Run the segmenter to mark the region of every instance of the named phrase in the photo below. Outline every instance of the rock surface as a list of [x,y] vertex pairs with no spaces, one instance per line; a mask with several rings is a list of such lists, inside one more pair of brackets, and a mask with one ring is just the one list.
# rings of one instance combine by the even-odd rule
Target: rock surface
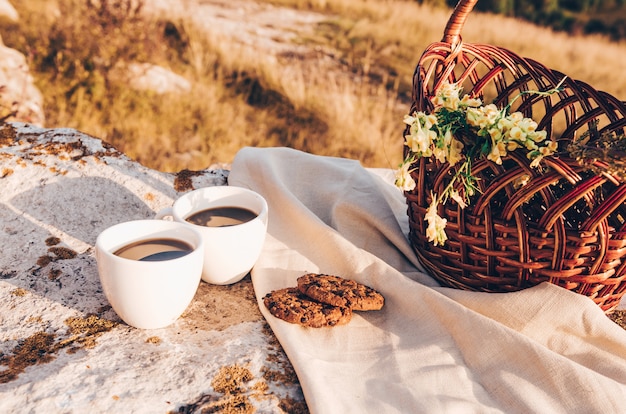
[[11,3],[7,0],[0,0],[0,16],[8,19],[12,21],[17,21],[19,20],[19,16],[17,12]]
[[215,286],[202,282],[192,303],[175,324],[160,330],[139,330],[124,324],[110,307],[101,289],[94,254],[96,236],[107,227],[123,221],[153,217],[156,211],[171,204],[181,193],[197,187],[227,184],[228,171],[217,169],[163,173],[145,168],[100,140],[70,129],[43,129],[26,124],[6,124],[0,127],[0,241],[2,248],[0,259],[0,412],[64,413],[69,412],[132,412],[136,413],[173,412],[307,412],[303,395],[292,367],[260,313],[249,277],[232,286]]
[[[15,121],[28,122],[43,127],[45,120],[43,105],[43,97],[40,91],[35,85],[28,66],[25,56],[18,51],[5,46],[0,36],[0,119],[14,112],[14,114],[10,119]],[[11,3],[7,0],[0,0],[0,17],[15,22],[19,21],[19,15]]]
[[189,92],[191,89],[191,83],[185,78],[163,67],[146,63],[130,63],[126,65],[120,65],[118,69],[113,71],[112,76],[121,81],[126,83],[131,89],[145,91],[152,91],[158,94],[177,93]]
[[39,126],[43,126],[45,122],[45,117],[43,107],[43,97],[40,91],[35,85],[25,56],[18,51],[5,46],[0,37],[0,119],[12,112],[16,113],[9,119],[23,122],[27,122]]

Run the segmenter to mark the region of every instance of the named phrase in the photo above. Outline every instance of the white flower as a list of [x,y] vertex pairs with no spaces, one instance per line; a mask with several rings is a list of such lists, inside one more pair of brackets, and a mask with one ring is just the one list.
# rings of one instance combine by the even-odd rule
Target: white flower
[[482,105],[482,101],[478,98],[471,98],[468,94],[464,95],[460,102],[461,107],[462,106],[469,107],[478,107]]
[[447,239],[445,231],[447,220],[441,217],[437,213],[438,201],[436,195],[432,195],[432,201],[425,216],[425,221],[429,222],[426,230],[426,234],[428,241],[433,243],[436,246],[444,244]]
[[422,122],[423,122],[425,128],[429,130],[434,126],[437,125],[437,118],[435,114],[431,114],[427,115],[424,114],[422,118]]
[[449,152],[448,155],[448,161],[452,167],[453,166],[463,159],[462,151],[464,147],[463,143],[452,136],[450,143],[448,147]]
[[399,188],[404,191],[411,191],[415,188],[416,184],[410,173],[409,169],[411,164],[410,161],[405,161],[395,173],[395,185]]
[[524,118],[522,113],[518,111],[518,112],[511,113],[507,118],[514,123],[517,123],[523,120]]
[[516,125],[514,121],[509,117],[502,117],[498,122],[496,126],[497,128],[501,130],[503,134],[507,133]]
[[442,163],[446,162],[447,158],[447,150],[445,147],[441,147],[435,146],[433,149],[433,155],[437,160],[438,161]]
[[[432,155],[432,151],[431,149],[433,140],[437,138],[437,133],[426,126],[422,125],[423,122],[428,125],[433,119],[432,117],[420,112],[414,114],[414,116],[405,115],[404,122],[410,125],[410,133],[405,136],[405,144],[412,152],[421,156],[428,157]],[[436,117],[434,119],[436,122]]]
[[483,107],[483,113],[485,118],[488,125],[492,125],[496,123],[499,117],[500,119],[501,115],[501,112],[497,107],[495,104],[490,104]]
[[494,128],[490,128],[487,132],[488,132],[493,142],[496,143],[500,142],[502,139],[502,131],[499,129],[495,127]]
[[547,145],[543,147],[539,147],[535,148],[535,151],[530,152],[527,154],[527,158],[532,159],[530,166],[534,168],[538,167],[540,163],[545,156],[549,156],[554,154],[554,153],[558,148],[558,143],[554,141],[550,141]]
[[519,148],[521,148],[519,144],[515,141],[508,141],[506,144],[506,148],[507,152],[512,152]]
[[535,121],[529,118],[523,118],[520,122],[519,120],[518,126],[527,133],[530,132],[534,132],[536,129],[538,125]]
[[523,142],[526,140],[526,135],[524,131],[518,126],[513,126],[509,132],[509,134],[510,138],[518,141]]
[[437,212],[438,202],[437,195],[432,193],[431,192],[431,197],[432,199],[428,209],[425,215],[425,220],[428,220],[429,222],[434,219],[434,217],[438,215]]
[[506,147],[504,143],[502,142],[498,142],[500,143],[494,143],[493,142],[491,151],[487,156],[487,158],[492,161],[501,166],[502,162],[502,161],[501,157],[506,156]]
[[[533,131],[529,133],[528,132],[528,137],[537,143],[543,142],[546,138],[547,136],[547,132],[542,130],[543,131]],[[548,145],[550,145],[549,142]]]
[[441,86],[435,96],[432,100],[433,105],[437,108],[444,107],[453,110],[458,110],[460,100],[459,95],[461,88],[456,84],[452,84],[448,82],[444,82]]
[[412,125],[418,118],[417,113],[414,113],[414,116],[413,116],[406,114],[404,117],[403,122],[407,124],[408,125]]
[[523,175],[518,177],[514,180],[513,185],[516,190],[517,190],[526,185],[530,180],[530,176],[526,174]]
[[558,147],[558,143],[555,141],[551,141],[547,144],[547,148],[553,153],[557,151]]
[[467,207],[467,205],[465,201],[462,196],[461,196],[457,190],[452,190],[450,194],[450,197],[457,202],[457,203],[461,209],[463,209]]
[[535,142],[529,139],[530,140],[526,140],[524,143],[525,148],[529,151],[533,151],[538,149],[538,147],[535,143]]
[[436,215],[436,220],[433,222],[429,222],[429,224],[426,231],[426,235],[429,241],[433,242],[434,246],[443,245],[447,239],[447,236],[445,232],[445,228],[447,220]]
[[530,167],[534,168],[538,167],[540,163],[543,158],[543,155],[539,155],[533,159],[530,165]]
[[483,112],[476,108],[468,108],[466,112],[466,120],[469,126],[480,127],[480,124],[483,118]]

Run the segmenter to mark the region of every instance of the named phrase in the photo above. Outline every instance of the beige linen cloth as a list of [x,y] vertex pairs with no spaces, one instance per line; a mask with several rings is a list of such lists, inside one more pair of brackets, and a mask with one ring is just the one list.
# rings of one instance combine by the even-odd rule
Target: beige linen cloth
[[[626,413],[626,332],[607,318],[590,299],[547,283],[511,294],[474,293],[440,287],[420,270],[420,266],[405,237],[408,230],[404,197],[391,183],[388,170],[367,170],[354,160],[317,156],[285,148],[244,148],[235,156],[228,184],[254,189],[267,199],[270,210],[268,236],[262,254],[251,275],[259,306],[297,372],[310,412],[323,414],[340,413]],[[356,312],[349,324],[330,328],[306,328],[274,318],[263,305],[262,297],[272,290],[296,285],[296,278],[306,272],[321,272],[354,279],[381,291],[386,301],[382,311]]]

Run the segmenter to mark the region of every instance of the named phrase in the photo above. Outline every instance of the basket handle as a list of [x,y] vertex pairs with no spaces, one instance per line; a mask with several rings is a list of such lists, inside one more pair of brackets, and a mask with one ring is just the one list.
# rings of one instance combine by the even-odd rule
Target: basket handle
[[459,0],[453,12],[448,21],[444,31],[444,35],[442,42],[448,43],[454,45],[459,42],[461,37],[460,34],[467,17],[477,2],[477,0]]

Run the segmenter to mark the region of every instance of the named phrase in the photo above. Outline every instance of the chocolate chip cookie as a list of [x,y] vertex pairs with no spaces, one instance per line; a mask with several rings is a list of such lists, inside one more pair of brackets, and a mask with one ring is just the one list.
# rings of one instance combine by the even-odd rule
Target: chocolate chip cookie
[[377,291],[369,287],[352,280],[342,278],[338,276],[310,273],[299,277],[297,281],[299,291],[316,301],[330,305],[342,307],[347,307],[353,310],[359,311],[378,310],[382,308],[384,304],[384,297]]
[[263,301],[265,305],[272,315],[288,322],[314,328],[329,327],[346,324],[350,321],[352,314],[351,309],[346,307],[339,307],[317,302],[311,299],[294,287],[290,287],[270,292],[264,296]]

